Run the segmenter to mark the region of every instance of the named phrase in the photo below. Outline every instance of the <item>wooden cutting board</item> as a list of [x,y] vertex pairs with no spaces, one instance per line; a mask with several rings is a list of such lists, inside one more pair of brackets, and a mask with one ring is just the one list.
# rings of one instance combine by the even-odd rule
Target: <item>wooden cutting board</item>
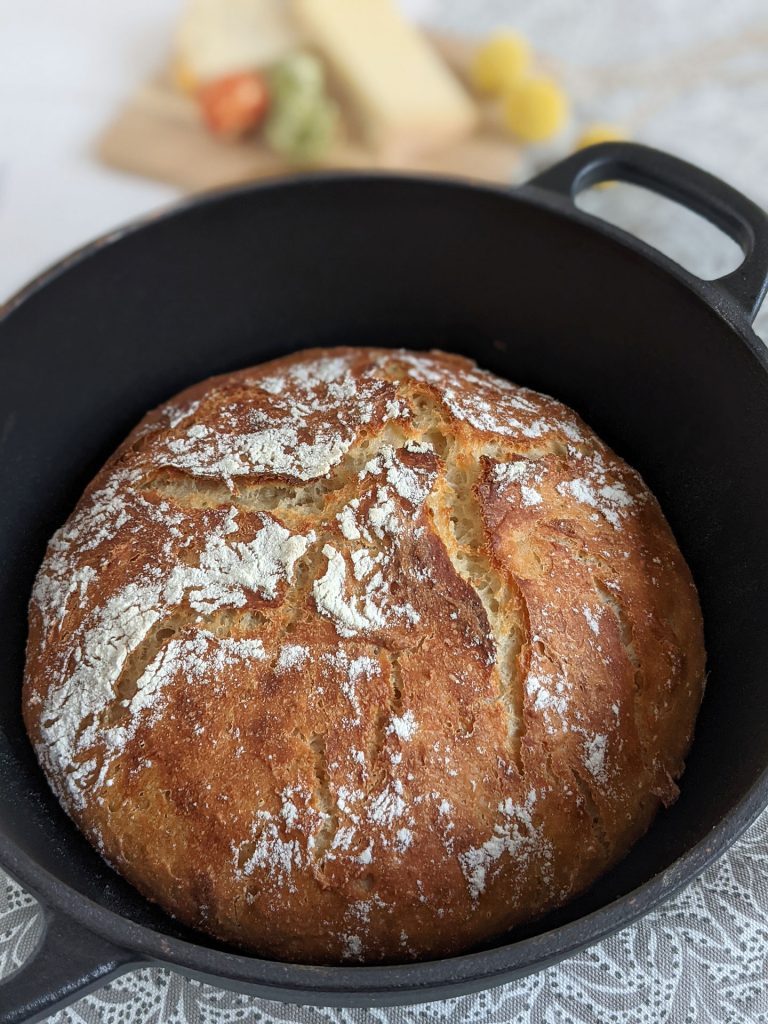
[[[106,164],[129,172],[170,183],[186,191],[199,191],[289,173],[321,169],[374,169],[425,172],[507,183],[515,179],[520,159],[520,149],[502,130],[494,104],[481,102],[480,126],[474,135],[453,147],[399,163],[385,163],[356,138],[342,136],[323,160],[310,166],[292,164],[274,153],[257,138],[238,142],[222,141],[211,136],[201,122],[197,106],[191,98],[176,91],[167,72],[145,85],[118,114],[98,142],[98,155]],[[431,40],[457,74],[465,80],[474,44],[466,39],[430,35]]]

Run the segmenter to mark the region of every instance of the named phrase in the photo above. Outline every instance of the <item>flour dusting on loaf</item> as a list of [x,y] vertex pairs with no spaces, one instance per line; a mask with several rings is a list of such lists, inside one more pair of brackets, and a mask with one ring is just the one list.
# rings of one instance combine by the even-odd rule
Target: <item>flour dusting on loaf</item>
[[647,828],[660,804],[674,800],[702,694],[705,652],[696,590],[664,517],[644,483],[565,406],[446,354],[350,348],[305,352],[197,385],[147,416],[104,467],[50,544],[33,591],[24,695],[25,720],[42,766],[66,810],[116,869],[180,920],[259,954],[305,962],[388,962],[453,954],[476,946],[569,900],[624,855]]

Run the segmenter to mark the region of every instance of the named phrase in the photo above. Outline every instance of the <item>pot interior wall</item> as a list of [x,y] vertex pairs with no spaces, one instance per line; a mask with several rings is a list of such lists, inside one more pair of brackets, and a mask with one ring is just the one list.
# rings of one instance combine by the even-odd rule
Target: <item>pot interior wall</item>
[[153,224],[82,260],[31,297],[0,328],[0,665],[0,827],[43,865],[83,893],[126,916],[178,935],[185,931],[152,908],[103,864],[63,815],[47,788],[25,738],[19,710],[27,598],[48,537],[65,518],[90,476],[147,408],[197,379],[310,345],[343,343],[439,347],[464,353],[516,382],[549,392],[575,407],[646,479],[659,498],[698,582],[704,609],[711,675],[680,798],[619,868],[550,922],[570,920],[641,884],[707,834],[768,764],[768,711],[763,678],[768,658],[768,546],[764,539],[768,465],[762,450],[768,422],[768,376],[742,343],[692,292],[627,248],[517,197],[429,183],[350,180],[282,187],[223,197]]

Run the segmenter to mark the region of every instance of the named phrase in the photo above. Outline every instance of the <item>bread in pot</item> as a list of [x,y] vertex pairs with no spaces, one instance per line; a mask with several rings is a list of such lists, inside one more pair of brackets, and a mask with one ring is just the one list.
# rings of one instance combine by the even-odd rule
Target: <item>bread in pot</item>
[[705,664],[701,616],[694,584],[661,510],[641,479],[561,403],[493,376],[457,355],[349,348],[308,351],[201,383],[146,416],[104,467],[50,544],[33,592],[23,701],[26,724],[46,776],[68,813],[113,867],[179,920],[259,955],[306,963],[391,962],[451,955],[475,947],[571,899],[623,856],[648,827],[660,804],[673,802],[702,694]]

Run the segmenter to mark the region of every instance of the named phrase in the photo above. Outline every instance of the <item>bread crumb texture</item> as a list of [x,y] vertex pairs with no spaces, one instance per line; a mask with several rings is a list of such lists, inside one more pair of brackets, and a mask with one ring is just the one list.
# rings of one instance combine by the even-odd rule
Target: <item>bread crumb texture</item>
[[569,900],[626,853],[663,803],[674,800],[702,691],[705,668],[701,616],[693,582],[658,505],[639,478],[564,405],[479,370],[468,359],[437,353],[350,348],[307,351],[195,386],[147,416],[104,467],[50,544],[34,588],[23,700],[27,727],[46,775],[64,807],[108,861],[148,897],[188,924],[257,954],[309,963],[406,961],[469,950]]

